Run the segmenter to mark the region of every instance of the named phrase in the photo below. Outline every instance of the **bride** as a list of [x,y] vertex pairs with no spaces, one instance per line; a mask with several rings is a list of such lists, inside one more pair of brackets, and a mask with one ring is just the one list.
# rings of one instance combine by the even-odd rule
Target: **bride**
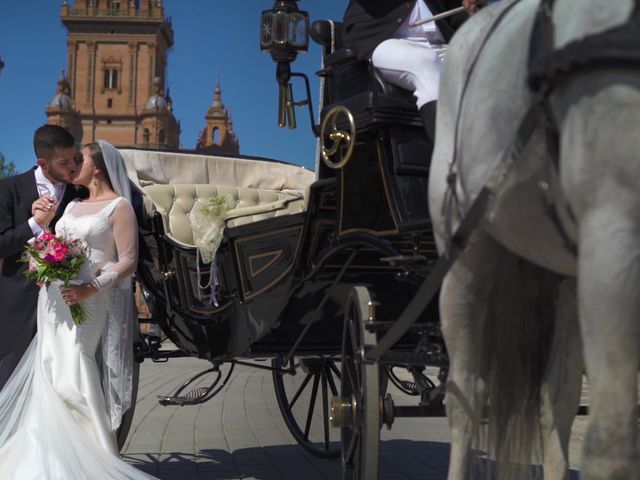
[[[131,287],[131,277],[137,262],[137,223],[131,203],[131,191],[123,158],[115,147],[103,140],[83,148],[82,165],[74,183],[85,186],[89,192],[88,199],[71,201],[56,226],[56,234],[69,238],[81,238],[87,243],[89,260],[84,264],[75,285],[64,289],[58,281],[40,289],[37,314],[37,334],[8,382],[0,393],[0,479],[22,480],[146,479],[153,478],[119,459],[115,432],[131,403],[132,361],[132,343],[134,308]],[[68,305],[80,302],[90,317],[81,326],[74,325]]]

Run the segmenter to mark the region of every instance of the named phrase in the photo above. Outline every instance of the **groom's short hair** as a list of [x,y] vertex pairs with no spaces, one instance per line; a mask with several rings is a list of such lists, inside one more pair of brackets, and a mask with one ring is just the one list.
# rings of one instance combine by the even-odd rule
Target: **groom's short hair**
[[36,158],[43,158],[49,160],[52,158],[54,152],[54,148],[60,148],[73,147],[75,143],[74,137],[64,128],[57,125],[45,124],[37,129],[35,132],[33,141]]

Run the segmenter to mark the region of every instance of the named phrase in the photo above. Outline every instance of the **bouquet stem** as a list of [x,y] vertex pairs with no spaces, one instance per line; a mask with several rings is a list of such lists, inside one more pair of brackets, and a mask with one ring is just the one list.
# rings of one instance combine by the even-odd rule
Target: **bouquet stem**
[[[73,322],[78,326],[84,323],[89,317],[86,311],[79,303],[75,303],[70,305],[69,306]],[[68,288],[70,285],[68,281],[64,281],[64,286]]]
[[72,318],[75,324],[79,326],[85,322],[89,318],[87,313],[81,305],[76,303],[69,306],[70,308]]

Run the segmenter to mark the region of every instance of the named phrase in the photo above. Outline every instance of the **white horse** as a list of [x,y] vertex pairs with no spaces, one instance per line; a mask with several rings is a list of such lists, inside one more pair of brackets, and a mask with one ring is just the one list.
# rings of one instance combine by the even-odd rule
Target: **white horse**
[[[612,63],[557,79],[549,100],[559,133],[558,192],[571,213],[560,230],[549,210],[553,165],[541,124],[536,130],[493,200],[466,248],[446,276],[440,296],[442,325],[451,363],[447,387],[447,408],[452,438],[449,480],[462,480],[468,468],[472,439],[478,432],[485,404],[489,419],[490,457],[503,466],[501,477],[522,478],[513,465],[529,464],[532,450],[541,451],[545,478],[568,479],[568,442],[579,399],[584,358],[589,384],[589,422],[584,442],[581,478],[589,480],[640,479],[640,450],[637,385],[640,356],[640,126],[640,69]],[[504,0],[472,17],[453,38],[442,75],[438,110],[436,147],[432,161],[429,191],[430,210],[440,252],[445,252],[450,235],[485,184],[516,135],[516,129],[535,98],[526,83],[530,35],[540,0]],[[640,8],[639,0],[556,0],[552,16],[555,29],[554,49],[560,49],[571,42],[627,24]],[[567,235],[576,243],[577,255],[568,247]],[[454,172],[456,196],[451,196],[450,184]]]

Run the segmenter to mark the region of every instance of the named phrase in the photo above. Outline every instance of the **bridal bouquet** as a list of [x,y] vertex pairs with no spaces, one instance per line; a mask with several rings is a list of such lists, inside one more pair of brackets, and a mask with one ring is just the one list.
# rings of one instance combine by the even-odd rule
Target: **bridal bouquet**
[[216,291],[219,284],[216,265],[215,256],[223,238],[224,229],[227,212],[233,202],[232,198],[228,196],[211,196],[207,202],[193,209],[190,216],[190,220],[194,236],[194,242],[200,257],[204,264],[210,264],[210,274],[209,281],[206,285],[202,285],[200,269],[200,262],[196,261],[197,267],[197,279],[199,287],[203,290],[210,287],[211,291],[209,303],[213,305],[218,306],[217,296]]
[[[49,231],[45,231],[37,238],[32,240],[26,245],[22,261],[28,264],[28,268],[25,272],[25,276],[47,286],[53,281],[57,280],[62,281],[65,287],[69,287],[70,281],[77,277],[81,267],[87,259],[87,245],[79,239],[68,239],[56,236]],[[69,306],[73,320],[76,325],[82,324],[88,317],[86,312],[81,305],[77,303]]]
[[194,208],[190,216],[190,220],[194,236],[194,242],[204,263],[209,264],[212,260],[223,238],[224,224],[226,218],[226,214],[233,200],[227,196],[211,196],[207,202],[199,207]]

